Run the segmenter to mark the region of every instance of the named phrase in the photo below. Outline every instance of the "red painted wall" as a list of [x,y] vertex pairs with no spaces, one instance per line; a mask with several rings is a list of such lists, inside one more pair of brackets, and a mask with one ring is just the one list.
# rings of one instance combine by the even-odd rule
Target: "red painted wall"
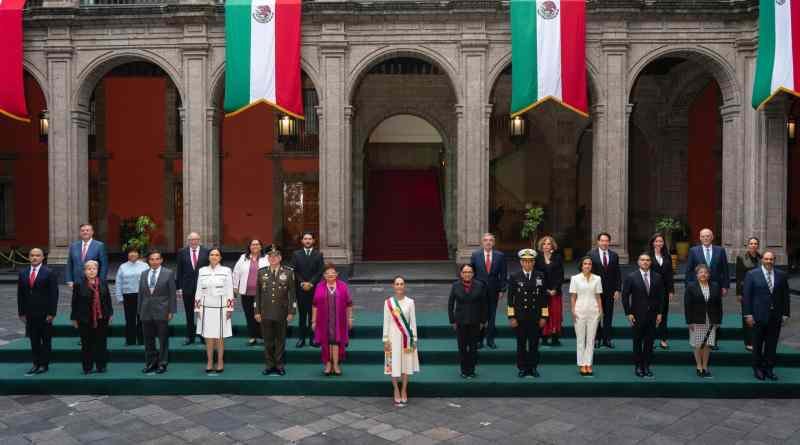
[[0,153],[17,157],[12,162],[13,172],[3,171],[3,175],[12,174],[14,183],[14,215],[15,237],[11,239],[0,239],[0,245],[4,248],[11,246],[27,247],[36,246],[48,247],[49,190],[48,181],[48,143],[39,141],[39,113],[46,107],[44,94],[35,80],[26,73],[24,81],[27,105],[31,120],[30,123],[23,123],[0,115]]
[[717,173],[723,166],[715,164],[712,148],[720,144],[721,138],[719,108],[719,88],[716,82],[712,81],[700,94],[690,106],[689,110],[688,139],[688,200],[687,204],[689,232],[692,239],[703,227],[715,228],[715,211],[721,204],[717,193],[716,178]]
[[251,237],[258,237],[265,243],[272,242],[273,221],[273,205],[275,197],[273,190],[273,161],[264,156],[272,151],[274,138],[273,109],[266,105],[258,105],[240,114],[224,119],[221,132],[222,133],[220,150],[223,154],[221,172],[222,244],[228,246],[244,246]]
[[794,142],[789,144],[789,149],[790,153],[789,158],[788,175],[789,217],[789,221],[800,221],[800,144],[796,138]]
[[108,229],[107,242],[115,249],[120,247],[119,226],[123,219],[144,215],[151,216],[159,227],[152,235],[151,243],[165,244],[163,233],[165,184],[164,177],[164,160],[159,156],[166,151],[166,97],[167,79],[155,77],[107,77],[103,80],[106,99],[106,142],[110,158],[108,162]]

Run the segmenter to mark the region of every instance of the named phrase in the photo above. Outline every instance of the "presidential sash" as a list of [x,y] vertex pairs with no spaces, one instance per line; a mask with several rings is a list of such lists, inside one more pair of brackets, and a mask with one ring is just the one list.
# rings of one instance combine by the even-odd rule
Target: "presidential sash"
[[409,323],[402,311],[398,301],[397,301],[396,297],[392,297],[386,301],[388,310],[389,310],[396,325],[400,331],[403,337],[403,347],[404,351],[408,352],[412,351],[415,344],[415,340]]

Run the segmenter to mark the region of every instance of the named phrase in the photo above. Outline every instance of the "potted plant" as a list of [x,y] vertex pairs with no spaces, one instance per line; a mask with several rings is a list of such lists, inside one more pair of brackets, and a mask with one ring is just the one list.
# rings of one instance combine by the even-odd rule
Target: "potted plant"
[[138,217],[123,220],[121,224],[120,235],[123,252],[130,247],[136,247],[144,254],[149,246],[150,242],[150,233],[158,227],[149,216],[143,215]]
[[[656,232],[661,232],[664,236],[664,241],[667,246],[673,246],[673,235],[681,230],[682,224],[679,219],[668,216],[662,216],[657,218],[655,226]],[[671,255],[671,263],[674,271],[677,273],[679,256],[674,249]]]
[[531,240],[531,247],[535,249],[535,244],[537,240],[538,229],[544,219],[544,211],[543,207],[538,207],[526,206],[527,209],[524,216],[521,234],[521,238]]

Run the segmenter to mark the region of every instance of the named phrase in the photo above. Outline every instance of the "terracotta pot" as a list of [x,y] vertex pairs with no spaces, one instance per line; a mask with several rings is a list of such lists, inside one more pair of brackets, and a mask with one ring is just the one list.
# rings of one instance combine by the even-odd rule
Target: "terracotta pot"
[[680,260],[681,261],[685,261],[688,256],[689,249],[690,245],[689,242],[677,242],[676,244],[676,248],[677,254]]
[[569,247],[564,247],[563,250],[564,262],[569,262],[573,261],[573,248]]

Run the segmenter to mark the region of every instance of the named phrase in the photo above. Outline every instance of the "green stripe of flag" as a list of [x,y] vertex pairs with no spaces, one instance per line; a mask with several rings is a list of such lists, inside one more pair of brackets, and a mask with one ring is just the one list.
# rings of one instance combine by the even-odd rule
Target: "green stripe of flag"
[[512,56],[512,101],[511,108],[512,114],[528,107],[538,100],[537,46],[536,7],[536,0],[511,0]]
[[250,104],[250,68],[251,46],[251,0],[227,0],[225,6],[226,59],[224,110],[228,112],[235,111]]
[[761,0],[759,11],[759,44],[757,58],[757,62],[752,102],[753,107],[758,108],[772,93],[771,89],[773,69],[775,61],[775,17],[774,0]]

